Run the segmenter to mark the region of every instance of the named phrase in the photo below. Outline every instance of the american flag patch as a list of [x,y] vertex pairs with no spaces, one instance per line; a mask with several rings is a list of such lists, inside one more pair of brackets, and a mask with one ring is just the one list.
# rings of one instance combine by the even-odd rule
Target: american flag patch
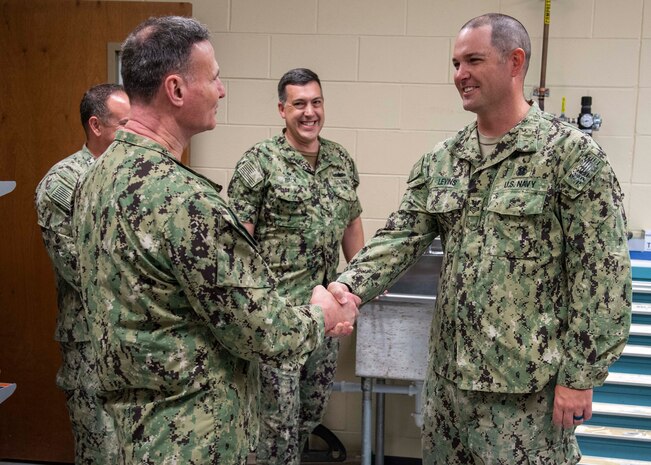
[[62,209],[65,211],[69,212],[71,211],[71,207],[73,192],[68,186],[61,184],[57,183],[54,188],[50,194],[52,201]]
[[248,160],[238,166],[237,171],[248,186],[252,188],[263,180],[263,176],[258,167],[253,163]]

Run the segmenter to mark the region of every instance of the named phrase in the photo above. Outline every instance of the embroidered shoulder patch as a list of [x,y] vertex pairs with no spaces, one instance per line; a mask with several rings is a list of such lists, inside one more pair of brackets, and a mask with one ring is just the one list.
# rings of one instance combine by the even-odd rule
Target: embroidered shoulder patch
[[252,162],[248,160],[238,166],[237,171],[240,175],[244,181],[250,188],[254,187],[262,181],[264,177],[258,166]]
[[416,179],[421,175],[422,170],[423,158],[421,158],[414,164],[410,172],[407,182],[410,183]]
[[590,181],[601,169],[605,162],[603,158],[590,154],[589,155],[582,157],[565,177],[565,182],[577,191],[582,191]]
[[71,206],[72,202],[73,190],[68,185],[58,182],[52,186],[53,187],[49,195],[53,202],[63,210],[67,212],[71,212]]

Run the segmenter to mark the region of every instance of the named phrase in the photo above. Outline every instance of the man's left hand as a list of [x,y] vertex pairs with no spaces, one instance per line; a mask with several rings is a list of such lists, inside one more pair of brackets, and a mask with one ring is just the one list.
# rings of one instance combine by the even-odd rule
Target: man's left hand
[[579,425],[588,420],[592,417],[592,401],[593,389],[579,390],[573,389],[556,384],[555,391],[553,417],[553,423],[564,428],[570,428]]

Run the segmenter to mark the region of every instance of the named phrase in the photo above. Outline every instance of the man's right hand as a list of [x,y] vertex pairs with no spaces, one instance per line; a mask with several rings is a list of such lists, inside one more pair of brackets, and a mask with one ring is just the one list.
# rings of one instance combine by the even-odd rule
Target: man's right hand
[[346,304],[348,300],[348,296],[352,296],[359,300],[358,307],[362,300],[358,297],[350,293],[348,286],[342,283],[334,281],[329,284],[327,290],[333,295],[338,302],[342,305]]
[[362,301],[358,297],[348,292],[346,286],[342,285],[346,288],[346,293],[338,293],[337,299],[321,285],[314,287],[310,303],[321,307],[324,315],[326,335],[331,336],[342,336],[351,334],[353,330],[355,320],[358,314],[358,308]]

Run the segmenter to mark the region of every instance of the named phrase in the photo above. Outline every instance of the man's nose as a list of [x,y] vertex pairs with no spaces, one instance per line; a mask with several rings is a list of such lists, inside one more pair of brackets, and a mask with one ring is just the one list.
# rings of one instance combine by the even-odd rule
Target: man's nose
[[464,79],[468,77],[468,71],[464,64],[459,64],[455,71],[454,75],[456,80]]

